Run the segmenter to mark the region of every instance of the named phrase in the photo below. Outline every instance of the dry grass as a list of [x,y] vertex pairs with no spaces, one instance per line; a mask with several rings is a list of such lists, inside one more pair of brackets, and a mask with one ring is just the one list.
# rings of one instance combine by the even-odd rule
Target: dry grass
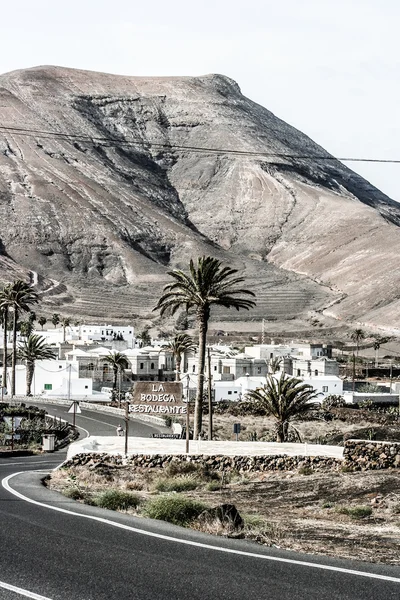
[[[182,465],[183,474],[178,463],[172,467],[174,475],[158,470],[137,472],[132,467],[84,466],[55,471],[49,484],[51,488],[61,491],[81,501],[90,501],[101,492],[108,489],[133,491],[140,500],[140,504],[135,514],[146,514],[146,503],[155,498],[174,498],[174,493],[157,492],[157,481],[176,478],[178,482],[195,479],[197,488],[179,493],[189,501],[212,507],[222,504],[234,504],[244,519],[244,528],[238,535],[261,543],[299,551],[372,561],[400,564],[398,549],[400,541],[400,476],[396,470],[347,473],[339,472],[314,472],[306,476],[293,472],[272,472],[248,474],[244,475],[233,473],[221,478],[221,474],[202,471],[199,467],[189,473],[185,472],[186,465]],[[190,526],[215,535],[236,536],[230,528],[217,521],[200,525],[195,519]]]

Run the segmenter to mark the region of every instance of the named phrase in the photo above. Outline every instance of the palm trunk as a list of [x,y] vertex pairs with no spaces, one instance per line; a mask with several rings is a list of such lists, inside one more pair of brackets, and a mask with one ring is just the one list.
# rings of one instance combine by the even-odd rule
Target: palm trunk
[[29,396],[31,395],[31,389],[34,372],[34,362],[30,361],[27,361],[26,366],[26,395]]
[[278,422],[277,426],[276,441],[279,443],[283,443],[284,441],[284,425],[282,422]]
[[375,351],[375,368],[378,368],[378,347]]
[[196,397],[195,403],[194,426],[194,439],[197,439],[202,429],[202,408],[203,400],[204,378],[207,330],[208,326],[209,310],[205,307],[200,307],[197,312],[197,320],[199,328],[199,346],[198,369],[198,375]]
[[18,311],[14,307],[13,324],[13,340],[12,359],[12,363],[11,367],[12,371],[11,390],[11,396],[13,397],[15,394],[16,381],[15,383],[16,375],[16,368],[17,346],[17,331],[18,315]]
[[3,334],[3,367],[2,384],[3,388],[7,388],[7,352],[8,330],[7,332],[8,324],[8,309],[9,308],[5,307],[3,317],[3,325],[4,329]]
[[113,370],[114,374],[113,387],[114,391],[117,387],[117,383],[118,369],[114,368]]
[[178,383],[180,380],[181,360],[181,355],[177,353],[176,358],[176,379],[175,379]]

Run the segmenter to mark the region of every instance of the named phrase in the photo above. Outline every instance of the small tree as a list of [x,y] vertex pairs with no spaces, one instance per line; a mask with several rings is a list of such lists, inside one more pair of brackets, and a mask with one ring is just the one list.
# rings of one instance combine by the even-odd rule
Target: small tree
[[137,337],[140,341],[140,347],[142,347],[149,346],[151,343],[151,339],[148,328],[145,328]]
[[54,326],[55,329],[60,322],[60,314],[56,313],[54,313],[52,317],[52,323]]
[[268,365],[268,370],[271,374],[275,374],[277,372],[281,369],[282,361],[282,357],[275,357],[270,359],[269,359],[267,363]]
[[61,324],[63,328],[63,342],[65,342],[66,338],[66,329],[70,324],[70,319],[66,317],[65,317],[61,320]]
[[266,385],[262,388],[247,392],[247,397],[254,401],[257,409],[263,409],[267,415],[271,415],[276,419],[277,425],[277,442],[285,442],[288,438],[288,428],[290,421],[302,416],[306,415],[320,407],[319,403],[312,402],[318,395],[311,385],[305,384],[299,379],[287,376],[283,372],[279,379],[271,375],[268,376]]
[[44,326],[47,322],[47,321],[46,317],[42,316],[40,316],[38,320],[38,322],[41,327],[42,331]]

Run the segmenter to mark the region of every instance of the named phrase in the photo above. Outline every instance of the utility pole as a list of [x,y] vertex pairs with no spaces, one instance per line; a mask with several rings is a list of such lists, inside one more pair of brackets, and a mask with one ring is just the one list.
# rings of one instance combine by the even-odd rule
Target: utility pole
[[[353,361],[352,374],[352,389],[354,395],[355,389],[355,379],[356,363],[356,359],[355,354],[353,349],[352,363]],[[354,402],[354,397],[353,400]]]
[[262,322],[262,331],[261,342],[264,346],[265,340],[265,320],[263,317]]
[[189,397],[189,374],[187,374],[186,377],[187,378],[186,383],[186,454],[189,454],[189,444],[190,440],[189,429],[190,424],[189,413],[190,406]]
[[213,417],[212,394],[212,384],[211,365],[211,361],[210,348],[207,349],[208,371],[208,402],[209,422],[208,439],[211,440],[213,439]]
[[393,374],[392,363],[392,359],[390,359],[390,395],[392,392],[392,386]]

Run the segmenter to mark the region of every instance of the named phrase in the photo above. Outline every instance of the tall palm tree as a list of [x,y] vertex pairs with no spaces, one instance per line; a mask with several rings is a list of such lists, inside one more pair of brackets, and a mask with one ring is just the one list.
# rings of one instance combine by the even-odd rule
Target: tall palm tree
[[257,406],[265,410],[266,414],[274,417],[277,422],[277,442],[287,442],[289,422],[297,417],[303,416],[319,407],[319,403],[313,403],[312,400],[316,399],[318,395],[314,390],[311,385],[305,384],[300,379],[289,377],[283,372],[279,379],[271,375],[267,379],[265,387],[247,392],[247,397],[256,402]]
[[272,358],[267,361],[268,368],[268,372],[269,370],[271,374],[274,374],[281,369],[283,359],[282,358],[282,357],[277,356]]
[[27,338],[31,335],[34,329],[33,323],[29,319],[24,320],[19,323],[19,330],[21,335]]
[[359,328],[353,331],[350,336],[351,340],[356,343],[356,355],[358,358],[359,348],[360,342],[365,339],[365,334],[363,330]]
[[26,395],[31,396],[31,388],[35,367],[36,360],[41,360],[56,359],[56,351],[46,344],[45,339],[41,336],[36,334],[32,334],[18,347],[18,358],[25,361],[26,365]]
[[101,360],[108,363],[111,367],[113,371],[114,376],[113,383],[113,390],[117,389],[117,378],[119,373],[122,373],[122,369],[127,369],[129,366],[129,362],[126,356],[119,352],[110,352],[109,355],[103,357]]
[[176,371],[176,381],[180,381],[181,362],[182,356],[185,352],[194,351],[196,347],[196,345],[193,340],[188,334],[184,333],[177,333],[169,343],[166,348],[172,351],[175,359]]
[[44,326],[47,322],[47,321],[46,317],[42,316],[40,316],[38,320],[38,322],[41,327],[42,331]]
[[15,280],[10,286],[8,301],[9,311],[13,312],[13,339],[12,360],[11,371],[12,369],[11,392],[11,396],[15,396],[15,376],[17,352],[17,335],[18,321],[19,317],[22,312],[29,312],[31,305],[38,302],[38,295],[28,284],[21,280]]
[[3,288],[0,293],[0,307],[2,319],[3,331],[3,362],[2,385],[3,387],[7,387],[7,356],[8,334],[9,318],[10,296],[10,291],[11,285],[7,283]]
[[175,280],[164,287],[164,293],[153,310],[160,310],[160,314],[168,313],[175,314],[179,308],[185,307],[187,311],[193,308],[196,313],[197,324],[199,329],[199,347],[197,388],[195,406],[194,438],[197,438],[201,431],[202,421],[202,410],[206,344],[208,324],[212,305],[222,306],[226,308],[247,309],[255,306],[255,301],[235,296],[245,295],[256,296],[253,292],[236,286],[245,280],[241,277],[235,277],[237,270],[222,266],[220,261],[216,258],[204,256],[197,258],[197,266],[191,258],[188,274],[180,270],[173,270],[168,273]]

